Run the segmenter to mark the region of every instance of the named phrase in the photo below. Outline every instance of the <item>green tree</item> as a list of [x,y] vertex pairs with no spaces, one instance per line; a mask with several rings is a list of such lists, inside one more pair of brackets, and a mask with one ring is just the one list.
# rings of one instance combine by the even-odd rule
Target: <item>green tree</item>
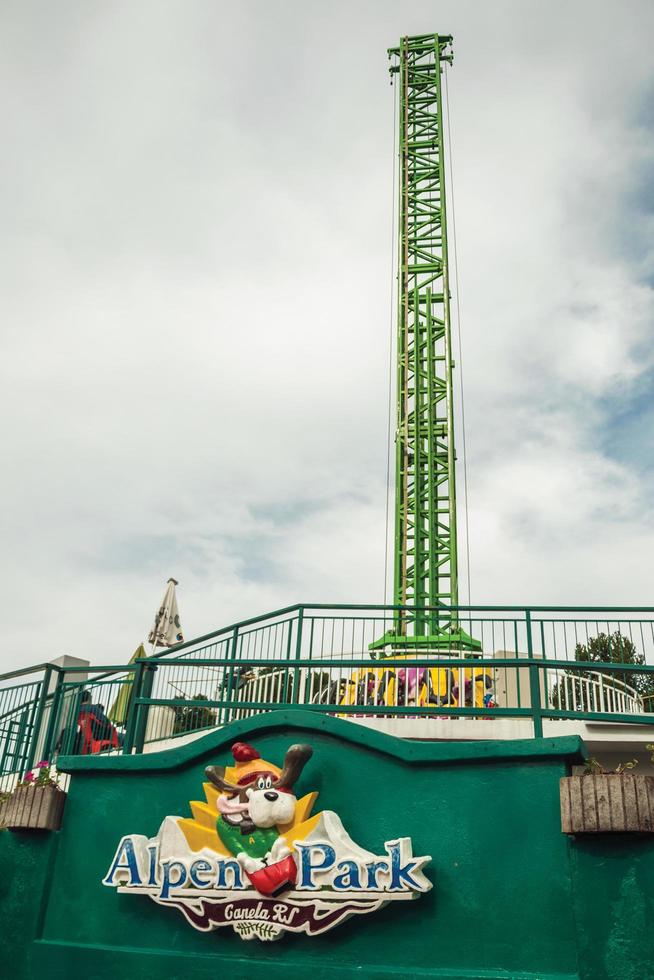
[[[634,689],[639,696],[646,698],[654,696],[654,675],[642,672],[623,670],[619,671],[603,670],[598,666],[588,670],[564,670],[565,676],[573,678],[572,683],[562,678],[554,687],[551,694],[553,706],[560,710],[573,709],[571,693],[578,704],[583,703],[581,678],[587,678],[593,675],[602,674],[607,678],[606,683],[607,687],[615,680],[623,683]],[[646,664],[644,655],[638,651],[633,641],[616,630],[613,634],[600,633],[595,637],[590,637],[585,644],[576,643],[574,660],[596,665],[615,663],[641,666]],[[645,701],[645,709],[649,710],[649,703]]]
[[[178,705],[174,707],[175,715],[175,720],[173,734],[179,734],[215,726],[216,722],[216,713],[208,707],[193,705],[186,706],[182,705]],[[196,693],[191,700],[198,701],[205,701],[209,699],[203,693]]]

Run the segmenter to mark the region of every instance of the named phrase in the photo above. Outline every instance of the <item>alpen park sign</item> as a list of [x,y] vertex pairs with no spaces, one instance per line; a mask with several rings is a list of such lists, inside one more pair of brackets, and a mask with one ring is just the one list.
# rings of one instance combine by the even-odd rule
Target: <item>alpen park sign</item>
[[261,759],[258,751],[242,742],[233,745],[234,766],[210,766],[205,770],[208,781],[203,785],[207,802],[190,802],[193,818],[166,817],[155,838],[134,834],[122,837],[103,883],[125,894],[146,895],[161,905],[176,907],[197,930],[207,931],[230,925],[242,939],[274,940],[287,931],[314,936],[328,931],[350,916],[371,913],[391,902],[412,900],[432,887],[422,870],[431,857],[413,857],[411,840],[405,837],[386,842],[381,856],[361,848],[348,836],[337,813],[327,810],[311,816],[317,792],[297,799],[293,788],[313,750],[307,745],[293,745],[287,750],[282,768]]

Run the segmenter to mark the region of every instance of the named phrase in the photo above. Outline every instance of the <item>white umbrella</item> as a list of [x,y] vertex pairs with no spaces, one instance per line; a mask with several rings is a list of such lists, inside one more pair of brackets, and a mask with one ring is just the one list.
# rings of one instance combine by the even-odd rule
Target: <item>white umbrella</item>
[[148,641],[153,645],[153,649],[158,646],[169,647],[184,641],[180,623],[175,588],[178,583],[175,579],[169,578],[161,605],[156,615],[154,625],[148,637]]

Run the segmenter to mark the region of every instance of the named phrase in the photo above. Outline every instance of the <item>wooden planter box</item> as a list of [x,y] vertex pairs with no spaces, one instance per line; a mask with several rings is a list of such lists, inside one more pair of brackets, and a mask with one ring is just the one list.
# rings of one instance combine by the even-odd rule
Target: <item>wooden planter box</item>
[[560,780],[561,819],[563,832],[568,834],[622,832],[654,833],[654,776],[626,774],[594,774],[589,775],[565,777]]
[[63,811],[67,793],[55,786],[37,786],[29,785],[16,788],[9,799],[0,806],[0,825],[13,829],[31,829],[58,830],[61,825]]

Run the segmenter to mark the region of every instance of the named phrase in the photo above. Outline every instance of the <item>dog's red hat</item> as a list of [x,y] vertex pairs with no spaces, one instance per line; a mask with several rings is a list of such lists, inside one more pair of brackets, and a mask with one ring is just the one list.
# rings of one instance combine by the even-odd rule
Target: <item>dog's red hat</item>
[[245,743],[238,742],[233,744],[231,751],[234,759],[236,763],[246,763],[260,758],[260,753],[253,747]]
[[[248,786],[260,776],[272,776],[277,778],[281,772],[277,767],[262,760],[261,768],[255,765],[256,761],[261,759],[260,753],[253,747],[245,743],[237,742],[232,747],[232,752],[236,765],[237,776],[239,769],[246,769],[246,771],[237,781],[237,786]],[[283,789],[284,793],[292,790]]]

